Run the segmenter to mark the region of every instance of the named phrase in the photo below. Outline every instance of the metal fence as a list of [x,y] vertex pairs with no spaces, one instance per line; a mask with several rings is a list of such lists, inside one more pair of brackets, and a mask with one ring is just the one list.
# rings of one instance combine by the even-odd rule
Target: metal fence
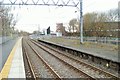
[[[116,38],[106,37],[84,37],[83,40],[85,42],[89,42],[102,43],[110,44],[119,45],[120,43],[120,38]],[[30,38],[35,39],[40,38],[44,39],[45,38],[57,38],[57,36],[53,35],[38,35],[40,36],[36,35],[31,35]],[[66,36],[62,36],[61,38],[71,39],[75,39],[80,40],[80,37],[76,37]]]
[[[87,42],[91,42],[100,43],[104,43],[117,45],[120,44],[120,38],[116,38],[106,37],[84,37],[83,40]],[[63,37],[63,38],[74,39],[80,40],[80,37],[70,37],[66,36],[68,37],[64,36]]]
[[0,36],[0,44],[3,44],[4,43],[17,37],[17,35],[12,35],[14,36]]

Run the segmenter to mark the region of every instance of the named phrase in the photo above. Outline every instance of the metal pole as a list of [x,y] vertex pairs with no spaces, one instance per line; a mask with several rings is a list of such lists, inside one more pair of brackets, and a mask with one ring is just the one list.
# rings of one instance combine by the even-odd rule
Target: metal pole
[[83,18],[82,5],[82,0],[80,0],[80,42],[82,45],[83,41]]

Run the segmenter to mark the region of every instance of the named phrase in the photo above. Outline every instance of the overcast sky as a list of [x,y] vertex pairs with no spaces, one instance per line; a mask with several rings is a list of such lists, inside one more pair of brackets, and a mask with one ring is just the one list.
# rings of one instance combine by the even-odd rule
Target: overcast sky
[[[78,18],[79,16],[79,11],[76,13],[74,12],[78,10],[78,9],[74,7],[61,7],[45,6],[15,6],[15,8],[13,8],[12,13],[14,13],[16,16],[18,13],[18,21],[15,27],[17,29],[26,31],[31,32],[35,31],[33,30],[38,30],[38,27],[40,27],[41,32],[44,29],[49,28],[47,27],[51,26],[51,30],[54,31],[56,30],[56,23],[61,23],[61,22],[65,24],[66,25],[67,25],[70,19],[74,18]],[[83,0],[83,12],[84,14],[88,12],[104,12],[111,9],[118,8],[118,3],[120,0]],[[53,0],[55,1],[57,0]]]

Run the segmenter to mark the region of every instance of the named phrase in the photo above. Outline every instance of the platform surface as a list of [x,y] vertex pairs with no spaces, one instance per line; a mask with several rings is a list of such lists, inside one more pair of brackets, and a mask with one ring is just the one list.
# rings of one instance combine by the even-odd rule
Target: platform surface
[[0,71],[1,71],[8,57],[14,46],[18,39],[19,38],[16,38],[12,39],[2,44],[0,44]]
[[66,38],[63,42],[63,40],[59,41],[61,40],[57,41],[56,39],[52,38],[48,39],[44,38],[45,39],[39,38],[39,40],[42,40],[46,42],[54,44],[68,48],[72,49],[85,53],[95,56],[110,60],[114,61],[115,62],[120,62],[120,58],[119,60],[120,57],[117,50],[116,51],[110,50],[106,50],[102,48],[100,49],[99,47],[99,49],[96,47],[86,47],[81,45],[76,47],[75,45],[74,47],[74,44],[69,42]]
[[22,48],[22,38],[19,38],[11,52],[3,68],[1,72],[2,78],[21,78],[25,79],[25,72],[23,59]]

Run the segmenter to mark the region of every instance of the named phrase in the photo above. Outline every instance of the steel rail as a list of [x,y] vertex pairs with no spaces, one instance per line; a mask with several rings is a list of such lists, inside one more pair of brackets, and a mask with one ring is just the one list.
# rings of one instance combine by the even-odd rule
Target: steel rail
[[104,73],[106,75],[113,78],[118,79],[119,78],[120,79],[119,77],[111,73],[96,67],[85,62],[79,60],[71,57],[65,54],[64,54],[61,52],[53,48],[43,44],[34,40],[30,40],[33,41],[34,41],[52,50],[58,53],[60,53],[60,54],[65,56],[70,59],[74,60],[74,61],[87,66],[91,68],[100,72],[100,73]]
[[57,78],[57,80],[62,80],[62,79],[52,67],[44,60],[34,48],[27,42],[27,43],[36,54],[42,61],[53,73]]
[[42,49],[53,56],[59,60],[73,69],[78,72],[85,76],[85,78],[89,78],[91,80],[96,80],[96,79],[88,74],[87,74],[81,70],[75,67],[69,63],[61,59],[55,55],[54,55],[49,51],[44,48],[37,43],[31,42],[35,44]]
[[26,55],[26,58],[30,68],[32,75],[34,79],[35,80],[37,80],[35,74],[31,63],[27,52],[25,51],[27,51],[25,47],[23,47],[25,55]]

